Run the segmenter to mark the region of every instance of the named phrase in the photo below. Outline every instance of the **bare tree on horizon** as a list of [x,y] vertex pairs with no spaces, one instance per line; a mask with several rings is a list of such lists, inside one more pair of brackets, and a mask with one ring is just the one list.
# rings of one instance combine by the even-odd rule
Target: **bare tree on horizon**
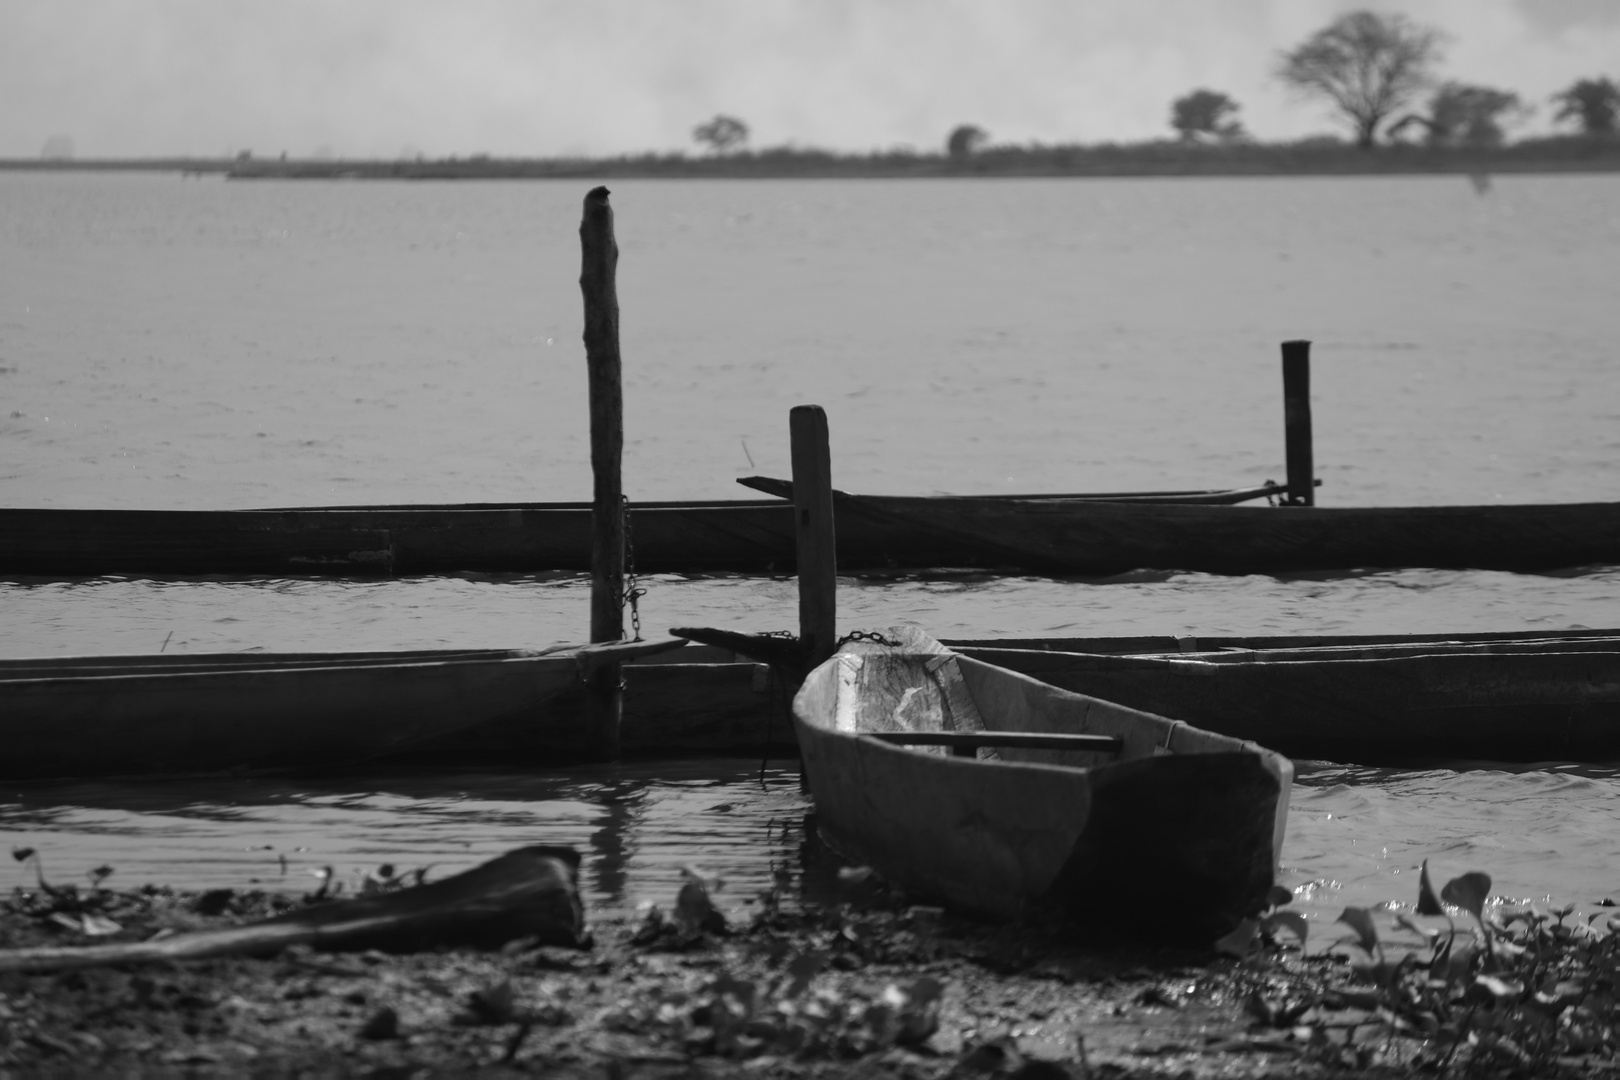
[[1327,98],[1354,129],[1357,144],[1366,150],[1374,147],[1379,125],[1434,83],[1433,68],[1440,58],[1444,38],[1440,31],[1416,23],[1400,14],[1380,14],[1363,10],[1345,14],[1292,50],[1282,54],[1276,73],[1278,80],[1303,93]]
[[750,134],[747,124],[737,118],[724,114],[717,114],[711,121],[695,126],[691,134],[695,141],[709,148],[712,153],[722,154],[741,149],[747,142]]

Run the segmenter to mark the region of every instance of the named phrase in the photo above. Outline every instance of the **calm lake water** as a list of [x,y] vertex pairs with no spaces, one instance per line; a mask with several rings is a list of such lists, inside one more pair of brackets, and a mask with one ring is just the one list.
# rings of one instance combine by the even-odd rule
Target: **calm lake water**
[[[1620,176],[1501,177],[1483,197],[1463,178],[1067,180],[615,183],[626,382],[626,487],[634,499],[742,496],[735,475],[788,473],[787,409],[811,401],[829,410],[835,483],[850,490],[901,493],[1135,489],[1252,483],[1283,474],[1278,342],[1311,338],[1319,502],[1340,505],[1620,499],[1620,316],[1612,281],[1620,256]],[[0,174],[0,506],[191,507],[589,498],[576,228],[588,183],[232,183],[149,176]],[[42,849],[54,877],[111,861],[123,880],[306,888],[310,868],[435,863],[444,871],[537,839],[580,845],[593,901],[610,910],[672,895],[680,862],[722,869],[739,899],[800,858],[805,807],[791,762],[759,779],[758,763],[702,762],[527,778],[484,774],[150,784],[33,785],[0,789],[0,832]],[[1506,630],[1620,626],[1620,568],[1596,567],[1554,577],[1417,570],[1287,578],[1141,574],[1102,582],[944,575],[840,582],[841,621],[849,630],[915,620],[940,635]],[[0,582],[0,655],[257,649],[536,645],[579,637],[587,623],[587,586],[576,578],[473,576],[384,582],[281,580]],[[1620,892],[1620,779],[1606,769],[1391,773],[1305,764],[1292,809],[1284,876],[1329,921],[1343,904],[1412,899],[1411,869],[1427,856],[1440,876],[1483,868],[1506,897],[1591,901]],[[759,578],[654,578],[642,609],[649,628],[693,622],[763,631],[795,625],[793,582]]]

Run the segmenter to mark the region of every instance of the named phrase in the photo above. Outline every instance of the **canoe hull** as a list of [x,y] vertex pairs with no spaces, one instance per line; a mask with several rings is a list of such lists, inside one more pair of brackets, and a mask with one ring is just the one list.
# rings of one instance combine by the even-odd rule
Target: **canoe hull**
[[[586,751],[584,697],[569,663],[519,650],[422,651],[337,654],[227,654],[49,658],[0,661],[0,777],[324,768],[387,754],[427,762],[551,764],[576,759]],[[1205,639],[1198,645],[1227,652],[1108,655],[1174,648],[1170,638],[1066,639],[955,643],[955,649],[1046,682],[1308,758],[1367,764],[1470,760],[1598,762],[1620,760],[1620,634],[1596,631],[1556,635],[1463,635],[1438,641],[1415,637]],[[624,750],[630,755],[793,752],[786,690],[768,668],[721,649],[694,646],[625,664]],[[548,664],[564,678],[537,675]],[[169,732],[165,750],[151,733]],[[296,680],[270,673],[298,669]]]
[[[870,693],[865,664],[886,664],[882,679],[914,682],[927,693],[927,657],[891,653],[861,660],[846,651],[810,675],[794,702],[795,726],[822,834],[834,848],[910,890],[989,917],[1014,918],[1057,914],[1150,935],[1209,939],[1261,907],[1273,882],[1293,769],[1274,754],[969,660],[953,659],[988,725],[998,730],[1117,734],[1127,741],[1121,762],[1062,751],[1002,751],[999,760],[953,757],[879,742],[838,721],[852,694]],[[1174,916],[1164,910],[1167,898],[1177,903]],[[893,701],[913,701],[903,690]]]
[[[835,505],[838,565],[846,571],[975,567],[1012,572],[1105,575],[1143,568],[1238,574],[1406,566],[1526,571],[1620,562],[1620,503],[1389,508],[1269,507],[1105,501],[1089,498],[889,497],[837,494]],[[0,573],[43,576],[138,574],[410,575],[455,572],[589,571],[592,510],[585,504],[210,511],[0,509]],[[796,566],[792,504],[766,501],[637,504],[631,515],[637,569],[644,572],[790,572]]]
[[1057,574],[1110,575],[1139,568],[1238,574],[1387,567],[1421,567],[1531,571],[1620,562],[1620,503],[1404,507],[1277,507],[1137,504],[1082,501],[862,496],[841,494],[834,501],[839,529],[875,534],[887,527],[891,548],[867,555],[894,558],[900,566],[977,566]]
[[515,656],[468,657],[395,663],[297,663],[256,667],[224,666],[74,674],[15,675],[0,681],[0,737],[7,749],[0,761],[0,775],[13,779],[72,776],[215,773],[242,770],[325,769],[388,754],[446,733],[535,710],[577,680],[571,658]]
[[[402,653],[297,654],[68,658],[0,662],[0,778],[27,779],[73,776],[210,774],[238,771],[318,771],[383,758],[404,762],[546,764],[576,759],[587,751],[586,701],[573,654],[546,655],[520,650],[425,651]],[[791,746],[783,692],[760,665],[638,662],[623,665],[626,683],[623,747],[628,754],[757,752]]]

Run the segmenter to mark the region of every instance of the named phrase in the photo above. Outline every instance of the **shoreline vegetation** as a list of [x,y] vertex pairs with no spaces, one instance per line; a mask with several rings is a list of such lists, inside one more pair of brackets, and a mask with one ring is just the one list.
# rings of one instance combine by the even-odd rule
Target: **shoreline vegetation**
[[990,147],[959,155],[898,149],[856,155],[789,147],[713,154],[651,153],[602,158],[570,157],[546,158],[499,157],[485,154],[430,159],[260,158],[245,152],[226,158],[168,157],[118,159],[0,159],[0,170],[40,172],[134,171],[179,173],[184,176],[222,175],[230,179],[494,180],[531,179],[874,179],[1087,177],[1455,175],[1478,177],[1513,174],[1620,172],[1620,139],[1563,136],[1526,140],[1503,146],[1438,146],[1400,144],[1369,150],[1330,137],[1283,143],[1206,144],[1171,141],[1120,144]]
[[[294,922],[360,926],[347,911],[419,910],[412,895],[464,891],[455,878],[423,885],[427,872],[378,867],[345,899],[329,872],[313,894],[106,887],[110,866],[94,871],[88,886],[48,883],[32,848],[13,852],[35,869],[37,885],[0,894],[0,961],[33,954],[118,953],[122,961],[0,967],[0,1076],[203,1071],[210,1075],[532,1075],[609,1080],[708,1077],[1083,1080],[1105,1077],[1317,1078],[1405,1076],[1581,1078],[1615,1073],[1617,922],[1602,910],[1585,920],[1569,908],[1509,910],[1493,901],[1489,876],[1471,871],[1435,890],[1424,862],[1416,907],[1352,908],[1315,934],[1281,888],[1272,907],[1208,949],[1174,949],[1128,941],[1112,925],[986,924],[918,903],[861,868],[840,869],[835,897],[811,901],[782,866],[773,887],[728,913],[713,898],[721,884],[690,869],[670,911],[650,906],[639,919],[586,922],[576,906],[569,945],[515,923],[481,949],[429,945],[388,952],[355,936],[278,947],[261,939],[264,927]],[[123,955],[190,939],[247,935],[256,947],[139,964]],[[1165,918],[1200,900],[1166,883]],[[526,849],[576,864],[573,851]],[[460,877],[485,874],[519,850]],[[502,911],[504,892],[480,894]],[[475,904],[477,926],[495,926]]]

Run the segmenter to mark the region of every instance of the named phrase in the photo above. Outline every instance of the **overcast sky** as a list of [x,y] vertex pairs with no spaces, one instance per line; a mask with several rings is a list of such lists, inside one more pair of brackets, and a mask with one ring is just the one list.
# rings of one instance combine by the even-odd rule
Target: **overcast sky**
[[347,156],[608,154],[690,148],[692,126],[721,111],[748,122],[755,146],[792,144],[850,151],[906,145],[933,150],[956,123],[976,122],[998,142],[1092,142],[1165,137],[1170,99],[1200,86],[1224,91],[1239,101],[1247,128],[1264,140],[1335,130],[1322,107],[1293,98],[1269,77],[1276,54],[1355,6],[1401,12],[1451,35],[1444,74],[1514,90],[1539,108],[1521,132],[1549,130],[1548,95],[1580,77],[1620,77],[1620,0],[1396,0],[1373,4],[1324,0],[0,0],[0,157],[36,157],[51,136],[69,136],[80,157],[287,151],[296,158],[324,149]]

